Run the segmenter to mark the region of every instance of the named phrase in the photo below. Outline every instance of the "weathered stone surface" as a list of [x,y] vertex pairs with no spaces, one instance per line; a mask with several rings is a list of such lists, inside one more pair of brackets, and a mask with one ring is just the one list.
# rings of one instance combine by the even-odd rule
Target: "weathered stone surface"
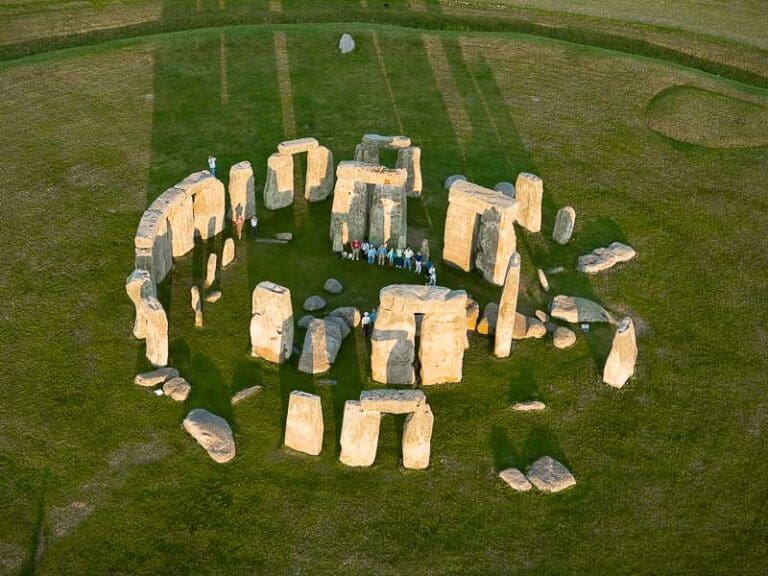
[[452,290],[448,288],[437,286],[427,286],[403,284],[388,285],[380,290],[380,309],[411,314],[422,313],[445,313],[454,312],[464,314],[467,304],[467,293],[463,290]]
[[204,287],[207,288],[211,287],[214,283],[216,279],[217,269],[217,255],[214,253],[209,255],[207,262],[206,270],[206,274],[204,283]]
[[334,167],[333,156],[330,150],[324,146],[319,146],[308,151],[307,164],[307,170],[305,180],[305,198],[311,202],[318,202],[326,199],[334,188]]
[[421,408],[407,416],[404,424],[402,442],[403,466],[407,469],[425,469],[429,466],[431,447],[431,439],[434,417],[429,406],[425,404]]
[[518,402],[513,404],[510,408],[516,411],[538,411],[543,410],[547,407],[543,402],[537,401],[527,401],[523,402]]
[[562,245],[567,244],[571,238],[574,229],[576,214],[574,208],[567,206],[558,210],[552,236],[554,241]]
[[576,484],[576,480],[568,469],[558,461],[549,456],[543,456],[534,462],[529,469],[527,476],[528,480],[539,490],[552,493],[561,491]]
[[417,411],[426,405],[426,396],[421,390],[407,389],[377,389],[362,391],[360,395],[360,406],[362,410],[376,412],[396,414],[402,414]]
[[148,372],[138,374],[134,379],[134,383],[140,386],[147,387],[153,387],[163,383],[167,380],[179,376],[179,371],[172,367],[164,367]]
[[335,254],[339,255],[343,253],[344,244],[341,233],[337,233],[333,238],[332,249]]
[[194,209],[194,201],[193,197],[180,188],[174,188],[177,199],[168,215],[168,223],[171,231],[172,257],[180,257],[191,251],[194,247],[195,230]]
[[421,154],[421,148],[417,147],[407,147],[399,150],[396,164],[396,168],[402,168],[406,170],[408,175],[405,185],[405,192],[407,197],[417,197],[421,196],[422,189]]
[[267,164],[267,174],[264,192],[264,204],[267,209],[274,210],[286,207],[293,203],[294,185],[293,173],[294,169],[293,156],[276,153],[271,155],[268,159]]
[[321,309],[325,307],[327,303],[323,298],[317,295],[312,295],[305,300],[302,307],[306,311],[316,311]]
[[329,316],[323,319],[327,322],[331,322],[336,323],[339,328],[341,335],[342,339],[349,335],[352,331],[344,319],[337,316]]
[[605,309],[596,303],[584,298],[562,295],[558,295],[552,301],[550,309],[550,313],[553,318],[559,319],[571,323],[581,323],[612,322],[613,318]]
[[504,195],[514,199],[516,197],[516,193],[515,188],[513,184],[509,182],[504,181],[498,183],[494,186],[494,190],[503,194]]
[[209,303],[214,303],[218,301],[222,296],[222,292],[218,290],[216,290],[209,292],[205,297],[205,301]]
[[516,319],[521,263],[519,254],[515,251],[510,258],[505,281],[498,309],[495,332],[494,353],[498,358],[507,358],[510,354]]
[[293,313],[290,292],[287,288],[271,282],[266,281],[258,284],[252,294],[252,317],[250,325],[251,355],[255,357],[260,357],[272,362],[279,363],[286,361],[292,353],[293,341]]
[[324,427],[321,402],[321,397],[301,391],[295,391],[290,394],[288,407],[284,442],[286,447],[312,455],[319,455],[322,449]]
[[203,327],[203,315],[201,298],[199,289],[197,285],[195,285],[190,288],[190,294],[191,300],[190,304],[195,316],[195,327]]
[[366,184],[379,185],[404,186],[407,180],[408,174],[406,170],[401,168],[389,168],[382,166],[364,162],[350,161],[342,161],[337,165],[336,172],[337,179],[348,179]]
[[146,320],[146,357],[153,366],[158,367],[163,367],[167,365],[168,357],[168,323],[165,311],[159,301],[153,295],[140,300],[141,311]]
[[136,338],[141,339],[146,338],[146,319],[141,310],[140,299],[152,296],[156,296],[155,287],[149,271],[141,269],[135,269],[126,280],[126,291],[133,304],[135,309],[135,319],[133,329],[133,333]]
[[315,319],[312,315],[304,315],[298,320],[297,324],[300,328],[305,329],[307,329],[312,321]]
[[328,292],[332,294],[340,294],[343,290],[343,285],[337,280],[333,278],[329,278],[324,284],[323,289]]
[[174,401],[182,402],[186,400],[189,394],[191,387],[185,379],[177,376],[169,379],[163,385],[163,392],[165,396],[170,396]]
[[579,257],[578,262],[577,269],[582,272],[589,274],[595,274],[608,269],[618,263],[628,261],[634,258],[636,253],[631,247],[619,242],[614,242],[606,248],[597,248],[590,254]]
[[502,471],[499,475],[500,478],[512,488],[517,491],[523,492],[528,491],[532,488],[532,485],[521,471],[515,468],[509,468]]
[[159,211],[150,209],[144,212],[138,226],[134,241],[134,245],[137,251],[141,249],[150,252],[151,256],[147,264],[147,268],[151,273],[155,283],[162,281],[173,266],[171,242],[165,215]]
[[537,269],[537,274],[540,285],[545,292],[549,292],[549,283],[547,277],[545,273],[542,269]]
[[310,324],[306,333],[299,361],[298,368],[301,372],[312,374],[324,373],[330,369],[341,346],[342,340],[342,335],[339,327],[336,323],[315,318]]
[[553,343],[556,348],[561,349],[567,349],[576,343],[576,334],[571,330],[565,327],[556,327],[553,334]]
[[343,318],[350,328],[354,328],[359,326],[361,321],[361,315],[359,310],[354,307],[339,307],[330,312],[329,316]]
[[546,327],[541,321],[534,317],[528,317],[521,314],[517,313],[515,317],[515,323],[512,336],[513,339],[540,338],[546,335]]
[[290,155],[308,152],[319,147],[319,143],[316,138],[308,137],[301,138],[283,141],[277,144],[278,153],[285,155]]
[[230,208],[229,217],[231,221],[235,221],[239,216],[246,220],[256,215],[255,185],[253,171],[251,164],[247,161],[243,161],[233,165],[230,169],[229,176],[228,191],[230,202]]
[[225,218],[225,192],[223,184],[207,172],[203,172],[191,190],[194,197],[193,204],[193,212],[196,235],[203,240],[213,237],[222,232]]
[[429,313],[424,315],[421,325],[420,342],[419,352],[421,384],[425,386],[444,383],[457,382],[462,380],[463,358],[466,336],[466,316],[464,311],[460,313],[453,312],[445,313]]
[[383,243],[390,244],[406,234],[407,226],[407,203],[405,187],[401,185],[396,186],[390,185],[376,185],[370,198],[369,227],[368,239],[376,245]]
[[633,374],[638,353],[634,323],[629,317],[625,317],[619,324],[613,339],[612,346],[603,371],[603,382],[617,388],[621,388]]
[[233,238],[227,238],[224,243],[222,254],[222,261],[221,263],[222,267],[226,267],[234,260],[235,254],[235,246]]
[[341,36],[339,43],[339,49],[342,54],[349,53],[355,49],[355,42],[351,35],[346,33]]
[[474,331],[476,330],[480,313],[480,309],[479,304],[474,300],[470,299],[467,301],[466,314],[466,329],[469,331]]
[[487,304],[482,317],[477,326],[477,332],[484,335],[495,335],[499,307],[498,304],[492,302]]
[[343,243],[348,243],[355,239],[359,240],[367,237],[368,213],[368,188],[366,184],[350,178],[344,178],[338,177],[334,189],[330,231],[330,236],[332,240],[338,236]]
[[208,453],[213,460],[219,463],[225,463],[233,459],[236,454],[236,450],[231,428],[225,419],[204,409],[193,409],[185,418],[183,424],[185,429]]
[[533,174],[526,173],[522,173],[518,175],[515,186],[516,190],[516,199],[518,202],[518,210],[516,216],[516,221],[524,228],[531,232],[540,232],[542,211],[541,212],[543,193],[543,182],[541,178]]
[[371,466],[375,461],[378,443],[381,416],[381,412],[363,410],[359,401],[350,400],[345,403],[340,442],[341,447],[340,460],[343,464],[350,466],[363,467]]
[[231,397],[231,404],[234,405],[254,395],[262,390],[262,386],[258,385],[255,385],[241,390]]
[[536,310],[534,314],[537,319],[543,323],[545,323],[549,322],[550,318],[550,317],[547,313],[542,310]]
[[413,384],[415,380],[415,373],[413,364],[415,357],[415,319],[413,313],[394,312],[381,309],[377,317],[371,337],[371,362],[372,378],[376,381],[388,384]]
[[422,239],[421,243],[420,250],[424,258],[425,263],[426,261],[430,260],[430,252],[428,239],[424,238],[426,239]]
[[445,190],[449,190],[453,184],[453,183],[457,181],[462,180],[466,181],[466,177],[463,175],[453,175],[448,177],[447,177],[444,183],[444,188]]
[[373,133],[368,133],[363,135],[362,142],[365,146],[367,144],[372,144],[379,148],[383,147],[397,150],[406,148],[411,146],[412,143],[409,137],[401,135],[381,135]]

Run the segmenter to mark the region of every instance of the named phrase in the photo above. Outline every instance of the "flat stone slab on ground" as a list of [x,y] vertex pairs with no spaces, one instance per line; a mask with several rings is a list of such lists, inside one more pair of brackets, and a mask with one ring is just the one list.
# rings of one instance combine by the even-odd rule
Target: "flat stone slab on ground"
[[234,405],[254,395],[262,390],[262,385],[255,385],[241,390],[231,397],[231,404]]
[[206,302],[210,303],[214,303],[218,301],[222,296],[222,292],[218,290],[217,290],[210,292],[206,295],[205,300]]
[[552,301],[550,311],[552,317],[571,323],[613,322],[612,316],[600,305],[590,300],[584,298],[562,295],[558,295]]
[[499,475],[500,478],[512,488],[517,491],[523,492],[531,490],[532,486],[524,474],[519,470],[515,468],[509,468],[502,471]]
[[175,401],[182,402],[186,400],[191,389],[190,385],[184,378],[177,376],[166,381],[163,385],[163,394],[170,397]]
[[321,309],[325,307],[327,303],[323,298],[317,295],[312,295],[305,300],[302,307],[305,311],[316,311]]
[[274,234],[275,239],[282,241],[287,242],[292,240],[293,236],[291,232],[282,232]]
[[343,285],[337,280],[333,278],[330,278],[324,283],[323,288],[324,290],[332,294],[340,294],[343,290]]
[[287,240],[283,240],[272,238],[256,238],[255,242],[259,243],[270,244],[287,244],[288,242]]
[[167,380],[179,376],[179,371],[172,367],[163,367],[149,372],[141,373],[135,376],[134,383],[140,386],[147,387],[153,387],[163,383]]
[[224,463],[233,459],[236,454],[236,450],[231,428],[225,419],[204,409],[193,409],[185,418],[183,424],[185,429],[208,453],[213,460],[219,463]]
[[547,407],[543,402],[539,401],[526,401],[522,402],[518,402],[511,405],[510,409],[517,411],[537,411],[543,410]]
[[614,242],[605,248],[597,248],[590,253],[579,257],[578,262],[577,269],[581,272],[589,274],[595,274],[608,269],[619,263],[631,260],[636,256],[635,250],[629,246],[619,242]]
[[550,456],[543,456],[534,462],[529,469],[527,476],[528,480],[539,490],[552,493],[561,491],[570,487],[576,484],[576,480],[569,470],[562,464]]
[[398,414],[414,412],[426,403],[426,395],[420,390],[380,389],[362,391],[360,395],[360,403],[362,410]]

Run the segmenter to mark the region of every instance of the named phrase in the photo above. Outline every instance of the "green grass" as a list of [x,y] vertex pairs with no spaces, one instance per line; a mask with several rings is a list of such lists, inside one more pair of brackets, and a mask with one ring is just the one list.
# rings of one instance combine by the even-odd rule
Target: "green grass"
[[[768,93],[665,62],[518,34],[422,31],[360,23],[233,27],[175,33],[49,53],[0,65],[0,140],[8,149],[0,225],[5,273],[0,278],[3,401],[0,413],[0,574],[515,574],[761,574],[766,562],[766,313],[766,147],[709,148],[673,141],[649,128],[646,109],[660,92],[682,85],[765,107]],[[270,212],[259,206],[262,235],[292,230],[295,241],[279,246],[242,241],[236,262],[221,274],[222,301],[207,307],[204,330],[194,330],[188,288],[201,277],[206,251],[220,248],[221,238],[181,260],[160,292],[170,319],[171,359],[194,388],[183,407],[132,385],[133,375],[146,367],[142,344],[131,338],[132,308],[122,286],[132,267],[132,238],[141,213],[154,197],[217,154],[223,171],[243,158],[253,162],[260,191],[267,157],[285,136],[273,41],[276,29],[286,33],[297,134],[316,136],[338,160],[349,159],[363,132],[404,132],[423,148],[424,196],[408,205],[412,238],[427,236],[435,254],[440,254],[446,205],[443,179],[458,172],[487,187],[527,169],[545,178],[544,234],[519,234],[523,273],[520,309],[530,314],[558,293],[586,296],[635,319],[641,352],[636,377],[620,392],[599,383],[611,333],[597,328],[568,351],[556,351],[549,340],[516,342],[510,359],[494,359],[488,338],[472,334],[462,382],[426,390],[435,418],[431,468],[405,472],[398,463],[400,418],[384,418],[378,459],[372,469],[354,470],[337,462],[342,404],[372,386],[365,342],[358,331],[344,342],[327,387],[296,370],[296,358],[281,368],[248,357],[249,294],[255,283],[268,279],[290,287],[295,310],[332,275],[347,288],[329,304],[373,307],[380,287],[414,278],[406,273],[332,260],[328,235],[330,201]],[[322,396],[326,429],[323,454],[313,459],[281,448],[288,393],[299,388]],[[545,453],[569,465],[579,485],[559,495],[515,494],[495,476],[504,466],[526,466]],[[206,407],[227,417],[234,430],[239,456],[228,465],[215,465],[183,430],[181,420],[192,407]],[[627,241],[639,252],[636,260],[595,278],[574,272],[576,256],[615,240]],[[499,298],[500,289],[439,264],[439,283],[468,290],[483,305]],[[549,239],[556,210],[568,204],[577,210],[573,243],[561,248]],[[424,34],[435,37],[445,53],[455,91],[433,75],[434,57],[425,48]],[[508,404],[535,397],[549,405],[542,414],[513,414]],[[568,271],[550,277],[552,293],[539,290],[534,270],[558,265]],[[234,408],[227,403],[231,393],[258,382],[265,390]],[[339,34],[351,29],[359,48],[344,58],[335,50]],[[669,114],[666,125],[685,131],[690,117]],[[395,96],[385,88],[382,64]]]

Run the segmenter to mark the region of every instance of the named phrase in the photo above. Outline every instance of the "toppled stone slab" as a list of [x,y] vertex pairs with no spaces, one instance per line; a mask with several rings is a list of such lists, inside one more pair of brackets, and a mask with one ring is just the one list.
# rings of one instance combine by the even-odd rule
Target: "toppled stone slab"
[[359,326],[361,322],[361,316],[360,312],[357,308],[349,306],[347,307],[339,307],[330,312],[329,316],[342,318],[351,329]]
[[415,383],[415,370],[413,365],[415,358],[415,343],[416,323],[414,314],[384,310],[379,311],[371,336],[371,373],[374,380],[382,383],[407,385]]
[[342,54],[349,53],[355,49],[355,42],[351,35],[346,33],[341,36],[339,43],[339,49]]
[[324,283],[323,288],[325,291],[336,295],[342,293],[343,289],[343,285],[337,280],[333,278],[330,278]]
[[186,400],[191,389],[190,385],[184,378],[176,376],[166,381],[163,385],[163,392],[165,396],[170,396],[174,401],[182,402]]
[[539,401],[527,401],[523,402],[518,402],[511,405],[511,409],[517,411],[538,411],[543,410],[547,407],[543,402]]
[[364,410],[359,401],[351,400],[345,402],[340,442],[341,448],[340,461],[347,466],[362,467],[370,466],[374,463],[377,451],[381,416],[381,412]]
[[539,282],[542,288],[546,292],[548,292],[550,287],[548,280],[545,273],[542,269],[537,269],[537,273]]
[[321,386],[330,386],[337,385],[338,381],[335,379],[329,379],[325,378],[327,379],[321,379],[317,381],[317,384]]
[[546,327],[538,318],[532,317],[528,317],[522,314],[518,313],[515,316],[515,323],[512,338],[516,340],[531,338],[541,338],[546,335]]
[[558,327],[554,329],[553,338],[553,343],[556,348],[561,349],[567,349],[576,343],[576,334],[571,330],[565,327]]
[[362,391],[360,395],[360,406],[362,410],[395,414],[400,414],[414,412],[418,410],[426,404],[426,396],[421,390],[379,389]]
[[275,239],[280,241],[287,242],[292,240],[293,236],[291,232],[281,232],[279,233],[275,233],[274,235]]
[[613,322],[612,316],[600,305],[590,300],[584,298],[562,295],[558,295],[551,301],[550,313],[552,317],[558,319],[571,323],[594,323],[605,322],[609,323]]
[[477,326],[477,332],[484,335],[495,335],[499,307],[497,303],[491,302],[486,307],[482,317]]
[[515,468],[509,468],[502,471],[499,475],[500,478],[512,488],[517,491],[523,492],[531,490],[532,485],[521,471]]
[[317,295],[312,295],[305,300],[302,306],[305,311],[315,311],[320,310],[325,307],[327,303],[323,298]]
[[312,455],[319,455],[322,449],[324,426],[320,397],[303,391],[295,391],[290,394],[288,407],[284,442],[286,447]]
[[147,387],[153,387],[163,383],[167,380],[179,376],[178,370],[172,367],[164,367],[149,372],[141,373],[135,376],[134,383],[140,386]]
[[555,493],[566,489],[576,484],[575,478],[567,468],[555,459],[549,456],[543,456],[534,462],[529,469],[527,476],[528,480],[538,489],[545,492]]
[[335,322],[318,319],[314,319],[310,324],[306,333],[299,361],[298,368],[302,373],[317,374],[328,371],[331,367],[341,346],[342,336],[339,326]]
[[575,223],[576,214],[574,208],[567,206],[558,210],[552,236],[554,241],[562,245],[567,244],[571,238]]
[[231,428],[225,419],[204,409],[194,409],[188,413],[183,423],[185,429],[208,453],[213,460],[219,463],[224,463],[233,459],[236,454],[236,450]]
[[218,301],[222,296],[222,292],[218,290],[215,290],[208,293],[205,298],[205,301],[209,303],[214,303]]
[[620,323],[615,333],[610,352],[603,371],[603,382],[617,388],[621,388],[634,373],[635,365],[638,353],[634,323],[629,317],[624,317]]
[[167,316],[163,307],[157,298],[151,296],[140,300],[140,309],[141,313],[146,320],[146,357],[152,365],[159,368],[167,365],[168,359],[168,323]]
[[262,390],[262,385],[255,385],[241,390],[231,397],[231,404],[234,405],[254,395]]
[[446,191],[450,189],[454,182],[461,180],[466,182],[467,178],[463,175],[454,175],[447,177],[444,183],[444,188]]
[[625,262],[633,259],[636,255],[636,251],[629,246],[619,242],[614,242],[606,248],[596,248],[592,253],[579,257],[578,262],[577,269],[581,272],[589,274],[595,274],[608,269],[621,262]]

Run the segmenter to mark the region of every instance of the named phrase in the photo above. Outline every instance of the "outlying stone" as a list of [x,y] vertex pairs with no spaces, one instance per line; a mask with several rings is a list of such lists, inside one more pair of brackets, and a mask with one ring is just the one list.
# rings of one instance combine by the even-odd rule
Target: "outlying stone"
[[231,428],[225,419],[204,409],[193,409],[185,418],[183,424],[185,429],[208,453],[213,460],[219,463],[224,463],[233,459],[236,454],[236,450]]
[[509,468],[502,471],[499,475],[500,478],[512,488],[517,491],[523,492],[528,491],[532,488],[532,485],[521,471],[515,468]]
[[545,292],[549,292],[549,283],[545,273],[542,269],[537,269],[537,273],[539,282],[542,288]]
[[504,181],[498,183],[494,186],[494,190],[503,194],[504,195],[514,199],[516,195],[515,188],[513,184],[509,182]]
[[527,173],[520,173],[517,178],[515,187],[516,191],[516,198],[518,205],[516,220],[521,226],[531,232],[538,233],[541,229],[542,202],[543,194],[543,182],[541,178],[533,174]]
[[226,267],[234,260],[235,254],[235,246],[233,238],[227,238],[224,243],[222,254],[222,261],[221,263],[222,267]]
[[342,340],[342,335],[339,327],[335,322],[318,319],[314,319],[310,324],[306,333],[298,366],[299,371],[310,374],[318,374],[328,371],[332,365],[341,346]]
[[403,465],[405,469],[426,469],[429,465],[431,449],[431,438],[434,421],[434,417],[429,406],[425,404],[417,410],[407,415],[404,426],[402,441]]
[[174,401],[182,402],[186,400],[189,394],[191,387],[185,379],[179,376],[168,379],[163,385],[163,392],[165,396],[170,396]]
[[339,307],[330,312],[329,316],[342,318],[351,329],[359,326],[361,322],[361,315],[359,310],[354,307]]
[[241,390],[231,397],[231,404],[234,405],[254,395],[262,390],[262,386],[258,385],[255,385]]
[[553,334],[553,343],[556,348],[561,349],[567,349],[576,343],[576,334],[571,330],[565,327],[556,327]]
[[196,284],[190,288],[190,297],[191,299],[190,304],[195,316],[195,327],[203,327],[203,318],[202,305],[199,288]]
[[612,316],[602,307],[594,302],[584,298],[562,295],[558,295],[551,302],[550,313],[552,317],[558,319],[571,323],[594,323],[605,322],[609,323],[613,322]]
[[562,245],[567,244],[572,235],[575,223],[575,210],[569,205],[558,210],[552,236],[554,241]]
[[634,323],[629,317],[624,317],[620,323],[615,333],[610,352],[603,371],[603,382],[617,388],[621,388],[633,374],[638,353]]
[[529,469],[527,476],[528,480],[539,490],[552,493],[561,491],[576,484],[576,480],[568,469],[558,461],[549,456],[543,456],[534,462]]
[[312,295],[305,300],[302,307],[306,311],[316,311],[321,309],[325,307],[327,303],[323,298],[317,295]]
[[422,391],[410,389],[405,390],[397,389],[378,389],[362,391],[360,395],[360,406],[362,410],[397,414],[408,413],[416,411],[426,404],[426,397]]
[[466,181],[468,179],[463,175],[453,175],[448,177],[447,177],[444,183],[444,189],[449,191],[454,182],[462,180],[462,181]]
[[149,372],[141,373],[135,376],[134,383],[140,386],[147,387],[153,387],[163,383],[167,380],[179,376],[179,371],[172,367],[164,367]]
[[477,326],[477,332],[484,335],[495,335],[498,312],[498,304],[492,302],[487,304],[482,317]]
[[290,394],[288,407],[284,442],[286,447],[312,455],[319,455],[322,449],[324,427],[321,403],[321,397],[301,391],[295,391]]
[[214,303],[218,301],[222,296],[222,292],[218,290],[215,290],[208,293],[205,298],[205,301],[209,303]]
[[343,286],[337,279],[329,278],[324,284],[323,289],[328,292],[332,294],[340,294],[343,290]]
[[527,401],[523,402],[518,402],[511,405],[511,409],[517,411],[538,411],[543,410],[547,407],[543,402],[537,401]]
[[298,320],[297,325],[301,328],[303,329],[307,329],[312,321],[315,319],[314,316],[310,315],[304,315]]
[[581,272],[589,274],[595,274],[613,267],[615,264],[631,260],[636,256],[636,252],[629,246],[619,242],[614,242],[606,248],[596,248],[592,253],[579,257],[577,268]]
[[260,357],[272,362],[281,363],[288,359],[292,353],[293,339],[293,315],[290,292],[287,288],[265,280],[257,285],[252,294],[252,316],[250,326],[251,356]]
[[342,54],[349,53],[355,49],[355,42],[351,35],[346,33],[341,36],[339,43],[339,49]]
[[377,450],[380,426],[381,412],[364,410],[359,401],[351,400],[345,402],[340,442],[341,449],[340,461],[347,466],[364,467],[371,466],[375,461]]

